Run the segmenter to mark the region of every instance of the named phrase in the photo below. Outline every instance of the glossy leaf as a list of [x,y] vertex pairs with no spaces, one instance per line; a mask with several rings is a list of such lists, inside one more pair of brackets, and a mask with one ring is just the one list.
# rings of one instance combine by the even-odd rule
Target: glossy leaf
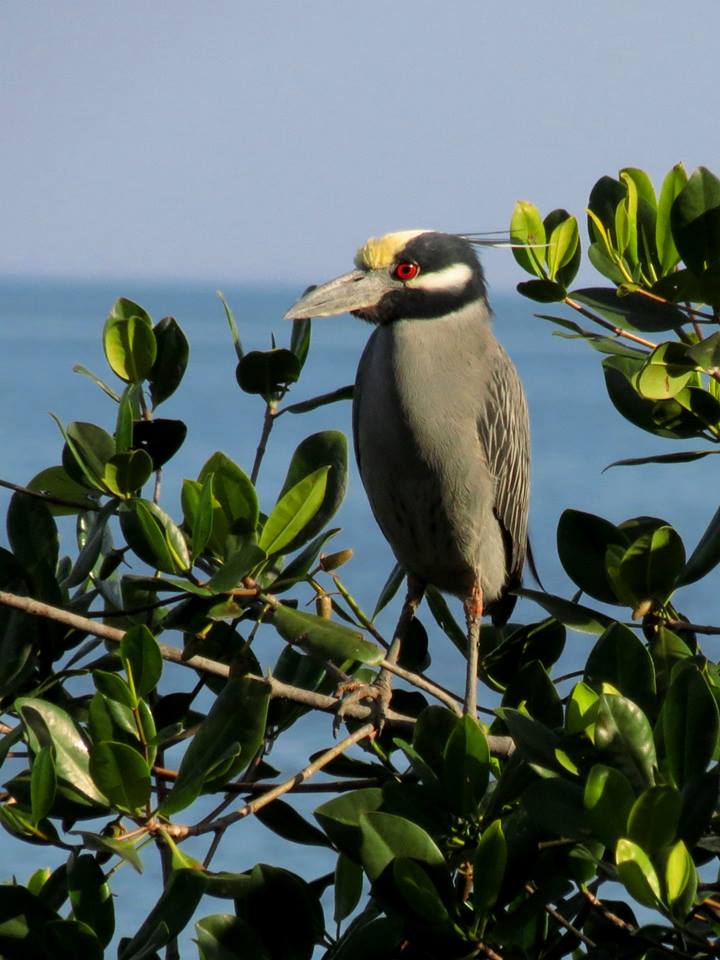
[[250,394],[259,394],[267,400],[282,392],[288,385],[297,381],[301,370],[300,359],[291,351],[280,347],[266,351],[252,351],[244,355],[237,365],[236,376],[238,384],[243,391]]
[[589,823],[595,835],[608,847],[613,847],[619,838],[627,834],[627,820],[635,799],[634,791],[627,777],[616,768],[596,763],[589,772],[584,789],[584,804]]
[[278,799],[257,811],[256,818],[267,828],[282,838],[292,843],[312,846],[327,847],[331,846],[325,834],[302,817],[292,806],[281,799]]
[[468,715],[463,715],[457,722],[447,741],[444,752],[444,766],[441,782],[452,809],[461,816],[472,816],[477,809],[485,793],[489,781],[490,765],[490,754],[486,738],[478,722]]
[[347,441],[342,432],[329,430],[313,434],[304,439],[294,451],[282,489],[278,498],[278,502],[297,484],[322,467],[328,467],[325,491],[321,504],[312,518],[302,529],[301,534],[288,543],[284,549],[288,552],[293,551],[318,534],[336,512],[342,502],[347,488],[348,468]]
[[623,838],[618,841],[615,852],[615,856],[619,878],[631,895],[643,906],[658,908],[661,896],[660,882],[656,871],[646,853],[635,843],[628,839]]
[[629,813],[626,835],[651,856],[669,846],[676,838],[682,805],[682,795],[671,786],[654,786],[643,792],[634,803]]
[[299,414],[309,412],[323,406],[343,400],[352,400],[354,393],[354,385],[350,384],[332,391],[318,395],[307,400],[291,404],[283,408],[283,412],[294,414]]
[[[577,222],[574,217],[569,216],[557,225],[548,236],[547,262],[550,280],[556,280],[562,268],[572,261],[578,248],[579,238]],[[562,281],[565,286],[572,281],[573,277],[564,277]]]
[[395,884],[406,904],[413,913],[421,917],[423,921],[432,927],[450,927],[450,916],[447,909],[430,877],[420,864],[410,858],[398,857],[393,862],[392,867],[393,879]]
[[478,843],[473,860],[473,876],[474,880],[472,900],[476,920],[483,920],[495,904],[499,895],[505,872],[507,860],[507,845],[500,820],[494,820],[484,831]]
[[53,516],[61,516],[77,514],[80,509],[94,509],[97,505],[96,495],[90,495],[87,484],[82,484],[73,479],[63,465],[58,465],[42,470],[31,479],[27,485],[30,490],[40,492],[57,499],[68,501],[70,505],[55,503],[48,500],[45,504]]
[[608,287],[589,287],[572,291],[571,297],[619,328],[633,331],[650,332],[657,332],[673,330],[683,325],[687,319],[686,314],[674,305],[657,301],[638,293],[630,293],[620,297],[616,289]]
[[720,720],[716,701],[708,686],[707,682],[695,664],[689,664],[675,672],[664,702],[662,713],[662,728],[667,767],[673,782],[679,788],[702,775],[716,752],[720,733]]
[[103,484],[111,493],[123,498],[136,494],[144,485],[150,477],[153,471],[153,464],[149,455],[143,450],[135,450],[116,454],[106,462],[103,477]]
[[558,555],[567,574],[584,592],[597,599],[607,603],[617,603],[617,598],[607,575],[607,557],[610,547],[627,547],[628,539],[615,525],[604,519],[582,511],[567,509],[561,515],[557,530],[557,541]]
[[383,802],[383,791],[375,786],[355,790],[338,796],[315,808],[314,815],[328,836],[340,851],[356,862],[360,862],[360,847],[361,843],[360,822],[365,813],[377,810]]
[[555,686],[550,679],[546,670],[538,660],[532,660],[522,664],[508,684],[502,700],[503,707],[507,706],[516,707],[522,705],[529,715],[551,728],[560,727],[563,721],[563,709]]
[[119,510],[121,528],[128,544],[139,557],[154,568],[170,574],[184,573],[190,569],[191,559],[187,544],[181,531],[164,511],[153,502],[138,498],[124,503]]
[[195,925],[200,960],[260,960],[268,960],[268,955],[265,950],[261,938],[246,921],[231,914],[217,914],[200,919]]
[[695,582],[708,574],[720,561],[720,507],[715,513],[679,576],[678,585],[686,585]]
[[642,609],[642,605],[647,602],[663,605],[673,591],[685,563],[685,553],[682,540],[672,527],[659,521],[655,528],[643,533],[628,546],[617,563],[611,561],[608,571],[616,593],[620,599],[631,605],[635,610]]
[[656,227],[656,245],[662,273],[667,274],[676,266],[680,258],[672,234],[670,212],[675,199],[687,182],[687,175],[683,166],[680,162],[670,170],[664,179],[662,186],[658,203],[658,211]]
[[598,749],[607,755],[611,763],[624,774],[636,789],[653,785],[657,761],[652,730],[646,716],[636,704],[624,697],[612,695],[602,695],[599,701],[595,725],[595,744]]
[[695,378],[695,363],[687,357],[683,344],[671,341],[659,345],[652,353],[638,373],[635,382],[636,388],[642,397],[653,400],[664,400],[673,398],[685,388],[691,380]]
[[152,401],[154,408],[173,394],[181,382],[187,367],[189,356],[189,345],[187,339],[174,317],[164,317],[153,329],[157,348],[154,362],[148,376]]
[[546,274],[544,267],[546,258],[545,244],[546,240],[544,226],[538,209],[532,204],[526,201],[518,201],[514,208],[510,225],[510,238],[513,245],[512,252],[517,263],[527,272],[533,274],[540,279],[545,278]]
[[272,620],[280,635],[290,643],[296,643],[318,656],[332,659],[339,662],[348,661],[356,661],[370,665],[378,664],[385,654],[381,648],[365,639],[360,632],[327,619],[282,605],[273,608]]
[[216,529],[216,522],[214,518],[212,543],[217,543],[218,551],[223,556],[224,541],[228,532],[243,534],[253,533],[257,525],[259,514],[258,498],[251,480],[243,470],[222,452],[216,452],[205,463],[198,476],[198,482],[203,483],[209,474],[213,473],[213,495],[220,504],[225,521],[225,530]]
[[120,643],[119,652],[128,675],[132,677],[132,686],[138,697],[145,697],[156,687],[162,672],[162,656],[158,644],[150,630],[144,625],[136,625],[126,631]]
[[151,459],[153,470],[158,470],[173,457],[182,445],[187,435],[187,425],[181,420],[156,417],[152,420],[136,419],[133,424],[132,443],[133,447],[146,453]]
[[281,496],[267,520],[260,535],[259,546],[269,555],[279,553],[294,541],[299,538],[319,510],[324,498],[327,484],[327,476],[330,468],[326,466],[315,470]]
[[673,238],[676,246],[685,264],[697,274],[702,273],[704,269],[720,260],[720,180],[706,168],[701,166],[694,171],[675,198],[671,208],[670,218]]
[[398,857],[407,857],[432,866],[444,865],[444,857],[430,835],[415,823],[400,816],[376,811],[364,813],[360,818],[359,824],[362,837],[361,856],[364,868],[371,880],[377,879],[389,864]]
[[334,878],[334,921],[339,923],[351,914],[358,905],[362,893],[363,877],[363,871],[359,864],[344,854],[339,853]]
[[241,585],[244,578],[259,564],[267,558],[265,552],[253,542],[248,541],[232,554],[212,577],[207,581],[207,588],[214,593],[223,593],[228,592]]
[[564,301],[567,294],[565,287],[558,283],[549,280],[539,279],[518,283],[516,289],[521,295],[525,296],[534,301],[543,303],[560,302]]
[[312,323],[311,319],[297,319],[292,321],[292,330],[290,344],[290,349],[298,359],[301,370],[304,365],[308,354],[311,338]]
[[629,699],[635,702],[645,709],[654,709],[656,688],[655,671],[652,659],[645,646],[632,630],[624,625],[616,622],[610,625],[601,636],[591,651],[585,666],[585,681],[599,689],[604,682],[609,683]]
[[115,441],[106,431],[92,423],[75,421],[64,427],[58,419],[53,417],[58,425],[65,440],[62,456],[62,464],[72,479],[79,483],[95,489],[104,490],[102,481],[106,463],[116,452]]
[[94,857],[87,854],[71,855],[67,867],[67,876],[68,890],[74,918],[89,927],[103,946],[107,946],[112,938],[115,928],[115,921],[113,899],[104,874]]
[[85,541],[64,583],[69,587],[78,586],[84,582],[97,564],[108,538],[108,522],[115,512],[117,505],[115,501],[109,501],[101,510],[94,513],[90,522]]
[[231,677],[221,691],[183,756],[173,788],[161,805],[162,812],[168,815],[183,809],[195,800],[206,781],[218,776],[230,776],[230,767],[241,769],[250,763],[262,743],[265,731],[270,688],[264,681],[249,677]]
[[104,741],[94,745],[90,753],[89,770],[95,784],[116,808],[122,811],[132,814],[139,812],[149,800],[151,787],[149,766],[142,756],[133,748],[122,743],[110,741]]
[[58,559],[59,545],[58,531],[54,520],[45,504],[20,493],[13,493],[7,510],[6,525],[8,539],[13,553],[21,565],[31,573],[44,567],[51,575],[55,573]]
[[685,920],[694,903],[697,891],[699,878],[693,859],[683,841],[679,840],[671,849],[666,860],[664,878],[667,900],[669,904],[671,913],[676,922],[681,923]]
[[55,800],[57,779],[52,746],[44,746],[37,753],[32,761],[30,786],[32,818],[35,823],[42,821],[51,811]]
[[549,594],[533,590],[522,589],[518,591],[519,595],[532,600],[542,607],[545,611],[561,623],[580,632],[594,634],[601,634],[613,621],[606,615],[580,604]]
[[89,772],[89,755],[86,740],[68,713],[58,706],[45,700],[34,698],[19,698],[14,705],[22,718],[31,750],[36,754],[44,747],[49,746],[54,748],[56,776],[76,792],[81,802],[105,806],[106,797],[97,789]]
[[139,383],[148,377],[155,361],[157,352],[157,345],[150,318],[146,312],[136,304],[124,298],[120,298],[115,302],[106,322],[103,335],[103,345],[107,361],[114,373],[119,377],[129,383]]

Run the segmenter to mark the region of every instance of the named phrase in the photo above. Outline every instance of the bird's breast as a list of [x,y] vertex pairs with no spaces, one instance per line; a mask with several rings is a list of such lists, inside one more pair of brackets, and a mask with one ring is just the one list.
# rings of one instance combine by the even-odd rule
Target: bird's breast
[[355,442],[361,474],[374,514],[398,559],[409,572],[445,590],[463,593],[479,568],[488,600],[500,592],[506,574],[501,532],[493,514],[494,486],[477,433],[478,401],[487,378],[486,353],[494,341],[485,321],[461,313],[436,320],[405,320],[375,329],[358,367],[355,412]]

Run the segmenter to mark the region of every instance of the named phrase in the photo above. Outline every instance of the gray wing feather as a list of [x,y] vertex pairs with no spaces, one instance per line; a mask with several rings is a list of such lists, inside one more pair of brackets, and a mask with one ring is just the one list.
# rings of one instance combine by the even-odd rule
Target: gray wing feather
[[526,399],[521,382],[513,363],[498,343],[492,357],[493,368],[490,374],[485,405],[478,420],[478,436],[484,450],[488,467],[496,482],[494,512],[503,530],[508,548],[508,584],[519,583],[527,551],[530,466],[530,451],[529,422]]

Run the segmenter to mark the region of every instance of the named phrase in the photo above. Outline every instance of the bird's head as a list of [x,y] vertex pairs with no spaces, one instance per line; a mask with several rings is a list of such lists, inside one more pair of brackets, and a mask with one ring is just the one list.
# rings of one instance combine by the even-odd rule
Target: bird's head
[[285,319],[299,319],[328,316],[349,312],[373,323],[384,324],[405,318],[424,319],[439,317],[455,311],[472,302],[486,303],[486,291],[482,269],[470,240],[461,235],[424,230],[406,230],[371,239],[358,250],[355,259],[356,269],[319,286],[310,289],[286,312]]

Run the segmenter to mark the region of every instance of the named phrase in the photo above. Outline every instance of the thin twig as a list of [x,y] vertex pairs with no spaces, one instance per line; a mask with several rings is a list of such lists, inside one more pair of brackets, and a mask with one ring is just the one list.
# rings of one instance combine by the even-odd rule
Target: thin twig
[[587,318],[615,334],[616,336],[624,338],[653,350],[658,346],[655,343],[614,325],[594,313],[569,297],[566,297],[564,301],[566,304]]
[[[375,777],[368,777],[343,780],[335,780],[316,783],[301,783],[292,789],[292,793],[334,793],[379,786],[385,780]],[[248,781],[237,781],[223,785],[222,791],[237,795],[241,794],[260,795],[278,786],[274,783],[268,783]],[[153,775],[167,781],[174,781],[177,777],[177,771],[154,765],[152,769]],[[404,782],[416,782],[417,778],[413,775],[399,774],[394,778]]]
[[269,436],[272,429],[276,413],[275,408],[271,403],[267,403],[264,417],[262,430],[255,456],[250,478],[253,485],[256,484],[257,479]]
[[331,748],[321,754],[317,759],[297,773],[257,798],[247,803],[232,813],[208,823],[189,825],[162,825],[161,829],[167,832],[175,839],[183,839],[188,836],[195,836],[211,832],[224,831],[229,826],[249,815],[253,814],[284,794],[292,790],[316,773],[352,746],[375,733],[375,724],[371,722],[364,725]]

